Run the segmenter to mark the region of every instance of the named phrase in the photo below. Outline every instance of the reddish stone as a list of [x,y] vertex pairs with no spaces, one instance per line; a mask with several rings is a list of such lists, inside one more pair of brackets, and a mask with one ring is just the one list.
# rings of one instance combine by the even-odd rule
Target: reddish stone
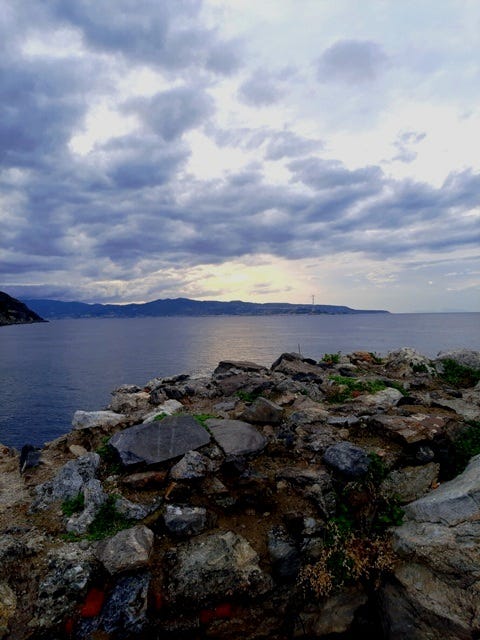
[[99,615],[105,598],[105,593],[99,589],[95,588],[91,588],[86,597],[85,601],[80,611],[80,615],[85,618],[95,617]]
[[203,624],[207,624],[216,619],[222,619],[231,618],[233,614],[232,607],[231,603],[223,603],[218,605],[213,609],[205,609],[200,612],[200,622]]
[[68,618],[65,623],[65,632],[67,635],[71,635],[73,631],[74,623],[74,622],[73,618]]

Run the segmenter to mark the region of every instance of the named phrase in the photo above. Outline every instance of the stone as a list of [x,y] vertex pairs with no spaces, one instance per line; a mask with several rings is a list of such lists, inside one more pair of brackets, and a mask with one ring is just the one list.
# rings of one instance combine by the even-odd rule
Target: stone
[[143,391],[134,393],[121,391],[112,393],[112,399],[110,402],[109,409],[116,413],[128,415],[147,411],[150,407],[150,393]]
[[189,451],[184,455],[182,459],[171,468],[170,473],[170,478],[174,480],[192,480],[201,479],[205,477],[209,471],[210,467],[210,460],[197,451]]
[[231,373],[233,369],[236,372],[249,372],[266,373],[268,369],[264,366],[250,361],[244,361],[224,360],[219,362],[212,375],[217,375],[227,373]]
[[152,411],[143,416],[143,420],[142,420],[144,424],[149,423],[154,421],[156,417],[164,413],[166,416],[173,415],[183,409],[183,404],[177,400],[173,399],[169,399],[159,405]]
[[121,572],[144,568],[148,565],[153,548],[154,534],[150,529],[143,525],[138,525],[121,531],[114,536],[98,543],[96,551],[96,556],[110,574],[114,575]]
[[382,593],[382,607],[389,638],[398,639],[405,637],[426,640],[440,637],[445,640],[455,640],[459,638],[475,638],[480,625],[480,455],[473,457],[463,473],[417,500],[404,506],[405,516],[403,524],[393,530],[395,550],[402,560],[395,571],[394,578],[388,582]]
[[0,638],[4,638],[8,632],[10,620],[13,618],[17,607],[17,599],[15,594],[8,584],[4,582],[0,582]]
[[95,427],[114,427],[126,422],[126,416],[112,411],[92,411],[90,412],[77,410],[74,414],[72,422],[72,427],[75,429],[85,429]]
[[438,398],[431,404],[436,407],[451,409],[465,420],[470,421],[480,420],[480,405],[479,398],[480,394],[476,394],[476,398],[472,397],[474,393],[469,393],[467,392],[463,398]]
[[58,500],[63,501],[63,500],[75,498],[84,488],[88,481],[93,479],[100,464],[100,456],[96,453],[88,453],[75,460],[68,461],[59,471],[55,477],[51,480],[39,485],[35,489],[35,497],[31,507],[32,512],[48,508],[50,504]]
[[452,350],[439,352],[435,361],[434,362],[437,370],[443,371],[442,362],[447,359],[455,361],[459,365],[476,370],[480,370],[480,351],[477,351],[465,349]]
[[446,426],[446,420],[440,416],[420,414],[416,414],[411,416],[397,416],[375,415],[369,419],[369,425],[374,427],[382,432],[386,436],[391,438],[403,444],[412,444],[426,440],[432,440],[436,437],[442,434]]
[[283,353],[271,366],[271,370],[277,372],[282,373],[293,378],[295,380],[310,381],[322,383],[324,375],[323,369],[308,358],[304,358],[300,355],[295,353]]
[[365,476],[369,468],[370,460],[366,451],[360,447],[345,441],[332,445],[327,448],[323,457],[325,464],[346,478],[351,479],[357,479]]
[[358,416],[354,415],[350,415],[340,416],[331,415],[327,418],[326,423],[327,425],[342,428],[349,428],[361,425],[361,420]]
[[352,401],[353,403],[360,404],[367,407],[374,407],[378,409],[387,409],[396,406],[403,397],[403,394],[397,389],[388,386],[387,388],[379,391],[373,394],[365,394],[360,396]]
[[[368,597],[364,589],[360,586],[352,586],[344,589],[339,593],[328,598],[317,607],[315,609],[311,608],[301,612],[295,628],[294,637],[304,637],[319,638],[336,634],[342,634],[348,632],[354,620],[355,614],[360,607],[367,603]],[[409,634],[403,638],[413,638]]]
[[138,574],[121,576],[115,584],[107,598],[99,616],[92,618],[83,618],[75,630],[75,640],[90,640],[95,637],[101,637],[100,632],[111,634],[119,640],[135,637],[143,632],[148,622],[147,614],[148,600],[148,590],[151,578],[148,572]]
[[398,377],[410,377],[415,374],[424,373],[430,375],[435,375],[435,370],[431,361],[414,349],[409,347],[405,347],[395,351],[389,352],[384,359],[384,366],[387,371],[391,370]]
[[98,568],[91,550],[81,548],[80,544],[70,543],[50,553],[48,559],[48,571],[39,584],[36,611],[35,626],[47,629],[53,628],[62,623],[67,616],[71,615],[86,594],[88,586]]
[[284,527],[278,526],[271,529],[268,534],[268,549],[274,574],[280,581],[291,581],[296,579],[300,568],[300,554],[293,540],[288,534]]
[[73,444],[69,446],[69,451],[77,458],[81,457],[87,454],[88,452],[86,448],[80,445],[74,444]]
[[206,424],[214,439],[227,456],[243,456],[257,454],[261,452],[265,447],[267,443],[267,439],[253,426],[245,422],[237,420],[219,419],[207,419]]
[[282,407],[275,403],[263,397],[259,397],[249,406],[245,410],[241,416],[242,420],[249,422],[264,424],[266,423],[273,424],[278,424],[282,421],[283,411]]
[[123,465],[129,466],[141,463],[148,465],[155,464],[181,456],[193,449],[199,448],[207,444],[211,439],[208,433],[192,416],[183,415],[179,416],[168,416],[162,420],[143,425],[136,425],[115,434],[109,442],[117,451]]
[[209,534],[203,534],[197,538],[178,545],[166,554],[164,562],[167,573],[168,594],[172,601],[186,604],[205,605],[242,596],[253,600],[269,591],[272,585],[271,577],[263,572],[259,565],[259,557],[245,538],[231,531],[222,531]]
[[107,500],[107,496],[103,489],[101,482],[97,479],[91,479],[83,486],[84,504],[84,510],[79,514],[75,514],[70,517],[66,524],[66,531],[77,534],[83,534],[87,532],[88,528],[95,518],[101,505]]
[[140,472],[128,475],[122,479],[122,484],[127,487],[136,490],[145,490],[159,488],[165,484],[167,477],[167,471],[147,471],[143,472]]
[[[115,501],[115,510],[129,520],[143,520],[151,512],[151,508],[147,508],[146,506],[131,501],[127,499],[120,495]],[[155,508],[155,505],[152,507]]]
[[398,498],[402,504],[411,502],[418,499],[427,493],[437,481],[440,469],[440,465],[432,462],[423,466],[407,467],[390,472],[387,477],[382,483],[380,488],[383,495]]
[[192,507],[180,505],[175,505],[169,504],[166,508],[164,519],[165,526],[170,533],[178,537],[198,535],[204,531],[207,525],[207,512],[205,508],[201,507]]

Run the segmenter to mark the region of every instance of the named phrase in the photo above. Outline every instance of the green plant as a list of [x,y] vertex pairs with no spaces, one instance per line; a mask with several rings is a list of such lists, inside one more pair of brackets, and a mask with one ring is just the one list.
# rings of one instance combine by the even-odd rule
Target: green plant
[[118,511],[116,507],[116,496],[109,495],[106,501],[100,507],[93,521],[88,527],[87,538],[91,540],[99,540],[116,534],[121,530],[130,526],[131,521]]
[[374,520],[372,524],[372,530],[379,534],[383,534],[389,528],[393,526],[399,526],[402,524],[404,516],[404,510],[401,506],[399,499],[395,496],[388,499],[384,499],[380,504]]
[[456,473],[459,474],[465,469],[471,457],[480,453],[480,421],[467,421],[467,428],[453,441],[455,463]]
[[241,400],[247,403],[251,403],[261,395],[262,394],[239,390],[238,390],[235,395]]
[[373,352],[369,352],[370,357],[371,356],[373,364],[383,364],[383,358],[382,358],[375,353]]
[[211,430],[209,428],[206,423],[207,420],[217,418],[214,415],[206,413],[207,414],[198,414],[194,415],[195,420],[209,433],[211,434]]
[[168,414],[162,412],[158,414],[153,418],[153,421],[162,421]]
[[322,358],[322,361],[330,365],[339,363],[340,359],[341,352],[340,351],[336,353],[325,353]]
[[368,380],[364,381],[340,375],[330,375],[329,379],[334,383],[331,389],[327,393],[327,401],[332,402],[342,402],[355,397],[364,393],[376,393],[386,388],[386,384],[381,380]]
[[96,452],[100,457],[105,466],[105,471],[107,475],[115,475],[121,472],[122,468],[120,463],[116,452],[113,447],[109,443],[110,436],[105,436],[102,441],[102,445],[96,449]]
[[416,363],[412,365],[412,371],[417,374],[426,373],[430,372],[428,366],[424,363]]
[[61,507],[63,514],[67,517],[71,517],[75,513],[77,513],[83,510],[85,505],[84,496],[83,492],[79,492],[75,497],[69,499],[65,499],[62,503]]
[[449,384],[455,387],[462,388],[466,388],[474,386],[480,381],[480,369],[475,369],[461,365],[452,359],[442,360],[443,370],[440,374],[440,377]]
[[388,473],[388,469],[382,459],[378,454],[372,452],[368,454],[370,462],[366,478],[367,482],[371,482],[377,488],[385,478]]

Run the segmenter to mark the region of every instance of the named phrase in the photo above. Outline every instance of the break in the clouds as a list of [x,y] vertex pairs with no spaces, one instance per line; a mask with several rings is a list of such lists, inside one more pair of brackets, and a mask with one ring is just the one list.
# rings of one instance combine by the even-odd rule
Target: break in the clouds
[[474,25],[480,22],[480,8],[472,3],[401,3],[379,9],[376,1],[339,0],[335,5],[306,0],[300,12],[296,1],[232,3],[226,0],[95,0],[33,2],[6,0],[0,23],[1,72],[0,77],[0,287],[17,296],[121,302],[185,295],[196,298],[307,302],[313,294],[318,302],[394,310],[480,310],[478,275],[480,165],[473,141],[480,126],[480,47]]

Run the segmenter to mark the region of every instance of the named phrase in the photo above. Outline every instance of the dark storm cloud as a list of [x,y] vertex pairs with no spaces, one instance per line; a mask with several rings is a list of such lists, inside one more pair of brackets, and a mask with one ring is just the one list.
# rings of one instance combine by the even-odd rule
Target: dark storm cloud
[[[76,0],[72,3],[61,0],[53,0],[52,5],[55,17],[80,30],[87,44],[100,51],[123,55],[130,59],[172,70],[203,66],[217,73],[226,74],[233,73],[240,66],[240,42],[222,40],[215,30],[204,28],[198,20],[202,2],[195,0],[116,0],[113,10],[111,0]],[[226,55],[220,55],[223,48]]]
[[193,86],[182,86],[158,93],[151,97],[132,100],[123,108],[127,111],[136,111],[151,130],[160,135],[168,142],[180,136],[186,131],[203,123],[214,111],[213,99],[206,93],[204,89]]
[[376,42],[355,40],[339,40],[324,51],[318,61],[317,76],[320,81],[329,81],[359,84],[375,80],[387,61],[387,57],[381,47]]
[[89,77],[91,70],[88,64],[83,64],[73,60],[60,62],[51,60],[22,62],[18,61],[8,61],[0,66],[0,164],[4,166],[34,166],[42,163],[46,156],[55,152],[66,144],[86,110],[86,93],[91,84]]

